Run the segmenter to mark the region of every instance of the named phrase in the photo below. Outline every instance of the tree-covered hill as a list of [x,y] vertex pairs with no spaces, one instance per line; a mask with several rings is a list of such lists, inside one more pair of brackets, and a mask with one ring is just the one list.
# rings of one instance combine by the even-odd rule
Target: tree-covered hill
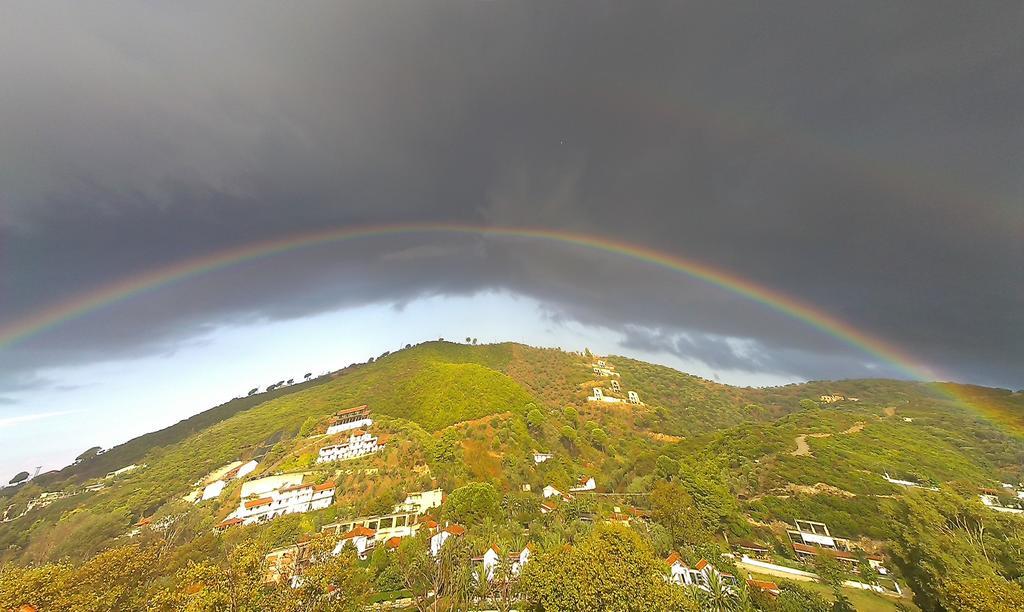
[[[799,564],[781,526],[797,519],[819,520],[872,550],[885,550],[897,530],[889,517],[908,489],[885,480],[885,475],[948,491],[974,512],[982,512],[975,490],[1023,480],[1024,440],[1019,433],[1024,396],[1002,390],[962,388],[887,380],[820,381],[761,389],[731,387],[625,357],[608,357],[507,343],[481,346],[439,341],[408,347],[305,383],[234,401],[20,487],[5,503],[8,520],[0,524],[0,561],[11,568],[62,561],[107,563],[124,549],[156,539],[173,550],[144,588],[179,588],[197,563],[230,564],[231,554],[259,554],[316,534],[320,526],[342,518],[384,512],[410,492],[439,486],[449,492],[485,485],[496,506],[484,512],[455,500],[441,510],[448,519],[472,517],[468,539],[475,546],[488,540],[544,542],[548,548],[585,541],[594,521],[634,508],[654,521],[637,523],[645,555],[675,551],[707,556],[734,541],[763,541],[781,563]],[[195,504],[182,500],[219,467],[254,458],[259,464],[246,479],[302,471],[307,482],[337,482],[336,494],[329,508],[220,533],[212,528],[238,507],[242,480],[229,481],[218,498]],[[383,451],[342,463],[316,463],[318,448],[345,441],[347,434],[326,435],[333,414],[364,403],[372,410],[375,434],[386,440]],[[548,484],[566,492],[584,476],[594,476],[600,494],[580,495],[551,513],[541,514],[539,491]],[[1024,574],[1014,561],[998,562],[992,571],[1012,579]],[[142,519],[177,526],[160,533],[132,525]],[[99,477],[130,463],[141,467],[108,480]],[[953,395],[974,397],[984,407],[968,408]],[[533,460],[535,450],[553,455],[541,464]],[[597,386],[610,401],[590,401]],[[370,571],[384,591],[381,566]],[[639,405],[626,400],[629,390],[639,394]]]

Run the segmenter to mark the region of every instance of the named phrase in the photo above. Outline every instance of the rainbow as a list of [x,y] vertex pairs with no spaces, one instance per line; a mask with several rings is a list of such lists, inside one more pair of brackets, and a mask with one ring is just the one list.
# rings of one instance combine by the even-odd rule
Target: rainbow
[[934,375],[931,369],[896,347],[857,329],[848,323],[816,307],[725,270],[696,261],[613,239],[558,230],[533,228],[492,227],[450,223],[419,223],[351,227],[310,232],[254,243],[184,260],[148,271],[143,274],[113,282],[0,327],[0,349],[112,304],[161,287],[238,264],[296,250],[345,241],[392,235],[427,233],[476,235],[547,241],[615,254],[684,274],[730,291],[805,323],[893,366],[911,378],[919,380],[934,380]]

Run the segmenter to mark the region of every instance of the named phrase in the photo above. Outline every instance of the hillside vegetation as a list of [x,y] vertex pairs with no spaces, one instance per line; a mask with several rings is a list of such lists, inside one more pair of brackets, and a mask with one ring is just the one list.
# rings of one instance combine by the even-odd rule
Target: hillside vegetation
[[[309,382],[234,401],[12,490],[6,522],[0,524],[0,563],[24,586],[29,564],[123,564],[129,547],[137,557],[159,544],[159,561],[136,588],[141,599],[202,583],[199,567],[260,567],[264,552],[316,534],[320,526],[342,518],[385,512],[411,491],[440,487],[449,492],[486,485],[464,504],[452,493],[441,514],[468,524],[467,545],[478,555],[493,540],[520,547],[529,541],[551,552],[567,544],[603,551],[624,536],[631,552],[656,559],[678,550],[692,563],[703,557],[729,564],[718,555],[735,541],[763,542],[778,563],[800,565],[784,529],[799,518],[819,521],[868,550],[887,554],[902,585],[912,585],[918,604],[933,610],[1024,575],[1015,538],[1024,539],[1018,516],[992,512],[978,502],[977,489],[1022,481],[1024,400],[1020,392],[957,387],[984,405],[972,410],[951,397],[947,387],[889,380],[822,381],[764,389],[732,387],[624,357],[604,357],[612,374],[595,372],[593,355],[512,344],[475,346],[438,341],[403,349]],[[212,529],[238,506],[241,480],[230,481],[218,498],[193,505],[182,500],[220,466],[253,459],[259,463],[249,478],[304,471],[307,482],[337,482],[337,492],[329,508],[220,533]],[[325,435],[334,413],[364,403],[371,407],[375,432],[387,440],[384,451],[342,463],[316,464],[318,448],[345,441],[348,434]],[[965,515],[985,523],[980,536],[968,528],[963,542],[925,541],[920,551],[898,512],[918,513],[923,524]],[[959,558],[968,559],[985,542],[980,587],[920,562],[948,545],[965,547]],[[542,515],[539,492],[547,484],[566,492],[584,476],[594,476],[600,494],[579,495]],[[387,563],[380,558],[368,567],[362,561],[344,571],[369,572],[364,590],[382,593],[401,590],[397,580],[384,580]],[[595,522],[624,513],[626,507],[651,518],[630,524],[636,542],[616,531],[594,531]],[[176,525],[172,530],[132,529],[141,519]],[[785,596],[813,602],[816,594],[792,585]],[[909,489],[885,480],[886,475],[942,490]],[[0,607],[13,606],[22,591],[0,590]],[[143,467],[109,480],[97,478],[130,463]],[[41,492],[65,491],[68,496],[38,505]],[[534,584],[523,591],[541,602],[552,600]],[[597,386],[613,401],[588,401]],[[552,459],[535,464],[534,451],[550,452]],[[639,393],[640,404],[628,403],[627,391]],[[893,600],[874,595],[883,610]],[[89,491],[81,486],[101,482],[106,486]],[[678,606],[700,606],[699,597]],[[843,397],[827,403],[820,396]]]

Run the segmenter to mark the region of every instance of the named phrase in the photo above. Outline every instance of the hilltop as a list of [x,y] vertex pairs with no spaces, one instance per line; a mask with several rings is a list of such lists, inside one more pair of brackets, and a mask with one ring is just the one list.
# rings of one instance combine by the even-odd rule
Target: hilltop
[[[897,480],[956,492],[964,502],[977,504],[976,490],[1024,481],[1023,394],[1001,390],[885,380],[820,381],[761,389],[732,387],[623,356],[602,356],[508,343],[478,346],[439,341],[409,347],[310,381],[233,401],[25,484],[6,501],[5,522],[0,523],[0,558],[10,567],[63,560],[83,562],[100,553],[157,538],[173,541],[173,561],[153,580],[164,585],[192,562],[205,560],[222,546],[250,545],[262,553],[317,533],[321,527],[342,519],[384,513],[411,492],[439,488],[447,492],[485,485],[501,499],[485,523],[470,524],[469,537],[474,546],[494,538],[582,538],[595,519],[631,512],[656,519],[639,529],[651,550],[663,556],[676,547],[703,554],[736,541],[757,542],[783,563],[800,564],[784,526],[798,519],[820,521],[867,551],[889,552],[895,528],[881,519],[904,497],[922,494]],[[243,484],[290,473],[333,494],[325,507],[219,533],[213,528],[238,513]],[[340,411],[363,405],[371,412],[374,452],[343,462],[318,463],[320,448],[347,443],[351,431],[331,433]],[[664,486],[679,486],[690,526],[677,533],[667,517],[658,518],[654,493]],[[595,493],[574,496],[552,515],[540,507],[540,490],[550,486],[567,493],[583,476],[595,478]],[[191,503],[207,484],[220,480],[224,487],[212,499]],[[979,407],[971,410],[950,396],[977,398]],[[243,463],[253,471],[237,478],[224,476]],[[446,504],[440,511],[452,518],[466,515]],[[134,468],[107,479],[103,476],[128,465]],[[888,563],[899,573],[898,553]],[[903,587],[916,578],[904,574]],[[551,455],[539,462],[535,452]]]

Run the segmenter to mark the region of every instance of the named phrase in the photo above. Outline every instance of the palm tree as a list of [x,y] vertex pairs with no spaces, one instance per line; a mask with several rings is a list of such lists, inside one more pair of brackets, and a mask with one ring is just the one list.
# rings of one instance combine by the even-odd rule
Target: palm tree
[[716,571],[710,571],[707,577],[707,588],[700,591],[698,600],[702,611],[715,612],[738,612],[749,608],[749,602],[744,591],[737,585],[731,585],[725,582],[720,574]]

